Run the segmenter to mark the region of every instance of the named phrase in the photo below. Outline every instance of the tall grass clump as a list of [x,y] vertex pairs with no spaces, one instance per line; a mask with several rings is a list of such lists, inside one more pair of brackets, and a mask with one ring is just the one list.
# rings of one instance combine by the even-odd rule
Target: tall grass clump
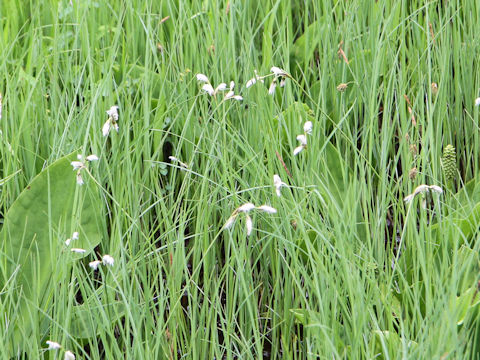
[[480,353],[478,229],[480,225],[479,132],[479,51],[480,10],[475,1],[333,1],[239,0],[219,1],[61,0],[37,2],[0,1],[0,180],[0,260],[0,357],[7,359],[305,359],[477,359]]

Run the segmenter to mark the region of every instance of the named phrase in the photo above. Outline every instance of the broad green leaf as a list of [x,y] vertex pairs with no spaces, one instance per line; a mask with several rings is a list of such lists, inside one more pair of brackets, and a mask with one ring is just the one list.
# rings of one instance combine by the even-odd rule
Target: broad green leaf
[[431,226],[433,236],[434,235],[440,236],[444,237],[440,230],[442,225],[444,228],[447,224],[451,223],[454,227],[453,231],[457,233],[459,230],[462,234],[462,237],[468,240],[472,238],[475,233],[477,232],[480,227],[480,203],[477,203],[473,209],[467,216],[458,218],[459,213],[454,213],[450,215],[442,220],[442,224],[438,223]]
[[[48,313],[54,288],[48,286],[50,282],[54,284],[67,274],[69,263],[89,254],[100,241],[102,231],[101,200],[95,183],[84,173],[85,184],[81,186],[76,185],[76,174],[69,163],[76,158],[74,153],[55,162],[40,173],[23,191],[7,211],[0,237],[3,244],[4,258],[2,265],[3,275],[2,288],[8,279],[13,276],[22,308],[20,313],[27,317],[36,313],[42,323],[43,312]],[[70,247],[66,246],[65,241],[74,231],[79,231],[79,240],[72,240]],[[72,247],[86,249],[86,254],[75,254],[70,251]],[[49,293],[45,292],[47,288],[51,289]],[[29,324],[26,320],[22,325]],[[23,329],[24,334],[29,329]]]
[[480,303],[480,294],[478,290],[477,286],[473,286],[460,295],[456,300],[457,325],[462,325],[464,322],[468,314],[476,308],[477,308]]
[[74,307],[69,330],[70,335],[77,339],[82,338],[90,338],[95,337],[100,329],[111,326],[114,326],[114,322],[121,318],[125,313],[125,307],[123,303],[117,301],[113,303],[99,300],[105,295],[103,286],[97,290],[98,297],[91,297],[83,304]]
[[302,35],[297,38],[294,43],[290,51],[291,58],[292,56],[295,64],[297,62],[301,65],[308,64],[312,58],[316,49],[318,49],[320,38],[317,34],[323,33],[326,25],[320,25],[325,22],[323,18],[314,22],[307,27]]
[[[393,357],[395,358],[394,354],[398,354],[400,350],[405,348],[413,351],[416,348],[417,344],[416,342],[410,340],[403,340],[397,333],[392,331],[388,331],[374,330],[372,333],[372,337],[370,341],[370,346],[373,348],[375,359],[389,359]],[[402,344],[406,341],[406,347]]]
[[303,309],[297,308],[299,309],[290,309],[290,312],[292,312],[296,320],[296,321],[305,326],[307,326],[318,323],[319,321],[319,314],[316,312],[312,310]]

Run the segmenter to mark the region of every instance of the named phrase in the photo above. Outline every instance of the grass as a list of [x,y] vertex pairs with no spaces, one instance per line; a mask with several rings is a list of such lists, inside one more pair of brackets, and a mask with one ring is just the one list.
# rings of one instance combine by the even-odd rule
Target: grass
[[[479,358],[478,286],[478,198],[479,142],[478,109],[473,105],[478,95],[480,8],[474,1],[250,1],[173,1],[104,0],[23,2],[8,0],[0,2],[0,92],[3,97],[0,148],[2,186],[0,196],[2,218],[29,183],[47,166],[69,153],[97,154],[100,158],[87,181],[99,189],[102,240],[94,252],[112,254],[116,264],[93,272],[88,265],[95,253],[79,260],[60,257],[45,293],[49,306],[33,299],[29,315],[22,314],[17,304],[20,283],[2,267],[1,293],[0,353],[2,358],[63,358],[63,351],[70,350],[80,359],[214,359],[318,359],[409,358],[442,359]],[[214,99],[202,91],[195,74],[205,73],[214,85],[234,80],[242,101]],[[254,230],[247,237],[243,213],[231,229],[221,229],[234,210],[246,202],[272,205],[278,213],[252,212]],[[245,85],[257,69],[262,76],[276,65],[293,75],[272,97],[267,93],[272,77],[247,89]],[[452,183],[445,179],[440,161],[446,144],[456,147],[456,177]],[[422,196],[407,204],[402,200],[420,184],[441,185],[444,194],[427,194],[427,210],[421,209]],[[93,335],[82,337],[72,329],[78,305],[95,326]],[[114,104],[120,107],[119,131],[102,137],[101,127],[107,119],[106,111]],[[306,150],[293,157],[305,120],[314,122]],[[288,184],[277,198],[272,178],[276,173]],[[62,351],[45,351],[48,338],[62,344]],[[186,170],[169,155],[189,164]],[[413,167],[418,171],[414,180],[408,177]],[[336,89],[341,83],[349,85],[342,93]],[[2,264],[10,255],[2,249]]]

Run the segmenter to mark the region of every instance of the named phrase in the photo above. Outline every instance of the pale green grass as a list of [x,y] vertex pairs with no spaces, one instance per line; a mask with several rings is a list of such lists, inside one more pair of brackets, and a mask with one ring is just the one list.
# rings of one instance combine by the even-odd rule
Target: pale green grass
[[[474,207],[467,197],[461,205],[453,195],[463,183],[475,178],[479,169],[478,109],[473,106],[479,88],[480,8],[475,1],[254,1],[248,0],[208,1],[73,0],[29,1],[0,1],[0,92],[4,98],[0,155],[2,165],[1,210],[4,214],[22,190],[48,164],[73,151],[97,154],[101,159],[92,174],[102,187],[105,232],[99,249],[116,257],[115,265],[94,276],[86,261],[58,263],[64,274],[49,290],[53,306],[47,314],[38,314],[24,352],[8,353],[15,346],[12,329],[5,319],[15,319],[16,283],[1,281],[0,358],[55,359],[54,352],[44,352],[46,339],[54,339],[83,359],[160,359],[164,358],[225,359],[270,359],[479,358],[477,310],[460,326],[455,298],[478,281],[478,241],[463,238],[447,215],[460,205]],[[80,299],[91,297],[101,280],[109,283],[108,296],[88,305],[99,326],[96,338],[76,339],[69,333],[71,307]],[[247,237],[242,216],[231,231],[221,228],[233,211],[244,202],[272,205],[278,214],[255,213],[253,235]],[[196,73],[205,73],[214,84],[234,80],[243,102],[216,102],[199,89]],[[431,219],[416,200],[410,207],[402,201],[419,183],[442,185],[445,194],[434,198],[436,215]],[[273,65],[288,70],[294,77],[272,97],[267,93],[271,78],[246,90],[244,85],[256,69],[265,75]],[[298,111],[284,113],[295,101],[306,103],[313,111],[314,130],[307,149],[294,158],[292,153],[306,117]],[[440,160],[444,146],[450,143],[456,147],[459,170],[455,187],[444,185]],[[104,138],[101,132],[108,108],[116,103],[120,108],[119,132]],[[396,267],[392,271],[393,252],[384,244],[397,234],[403,248]],[[277,199],[271,178],[277,172],[290,186]],[[327,165],[328,140],[344,161]],[[108,299],[121,301],[126,311],[119,315],[108,310]],[[191,166],[185,171],[167,158],[171,154]],[[306,319],[302,326],[291,309],[303,309]],[[404,94],[409,97],[417,125],[413,125]],[[295,42],[310,25],[303,48]],[[290,180],[275,152],[279,152],[292,175]],[[419,170],[416,180],[407,178],[412,166]],[[337,53],[341,40],[348,64]],[[49,322],[48,333],[42,332],[39,320]],[[343,94],[335,88],[340,83],[350,84]],[[415,143],[420,153],[414,157],[408,148]],[[472,251],[463,257],[459,250],[463,244]],[[343,174],[343,181],[333,182],[330,175]],[[438,94],[432,94],[431,83],[438,83]],[[441,223],[436,234],[429,223]],[[388,330],[391,338],[374,335]]]

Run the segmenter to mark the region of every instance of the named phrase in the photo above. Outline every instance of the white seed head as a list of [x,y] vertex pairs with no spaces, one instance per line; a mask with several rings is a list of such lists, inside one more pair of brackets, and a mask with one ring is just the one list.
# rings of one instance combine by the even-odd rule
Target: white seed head
[[247,213],[252,210],[255,209],[255,205],[251,203],[245,203],[236,210],[239,212],[243,212]]
[[286,77],[282,77],[280,81],[279,86],[283,88],[285,86],[286,82]]
[[246,88],[248,88],[255,84],[257,80],[256,78],[251,78],[253,79],[249,79],[246,84]]
[[435,185],[431,185],[430,187],[430,191],[431,190],[437,193],[442,194],[443,192],[442,188],[439,186]]
[[293,154],[294,156],[298,154],[303,150],[304,150],[304,146],[299,146],[295,148],[293,152]]
[[78,240],[79,238],[79,232],[74,232],[72,235],[72,240]]
[[421,206],[423,210],[424,208],[424,211],[427,207],[427,203],[425,198],[424,198],[421,203]]
[[274,66],[269,70],[276,76],[289,76],[289,74],[284,70],[278,67]]
[[278,174],[275,174],[273,177],[273,179],[274,185],[276,189],[276,193],[279,198],[281,195],[281,187],[286,185],[281,179]]
[[475,99],[475,106],[480,106],[480,97],[479,97]]
[[96,260],[88,263],[89,267],[93,269],[93,270],[97,270],[99,265],[103,262],[100,262],[102,261]]
[[299,135],[295,138],[299,141],[302,146],[306,146],[307,144],[307,137],[303,134]]
[[196,75],[197,80],[200,82],[210,83],[209,82],[208,77],[205,75],[200,73]]
[[72,247],[71,252],[82,254],[86,252],[86,250],[81,248],[73,248]]
[[268,92],[270,95],[274,95],[277,84],[276,80],[274,79],[271,84],[269,88]]
[[251,233],[253,228],[253,223],[251,217],[248,215],[246,215],[246,222],[247,236],[250,236]]
[[236,215],[232,215],[226,222],[223,227],[224,229],[228,229],[232,227],[235,222],[236,218]]
[[278,174],[274,174],[273,179],[274,184],[277,188],[278,187],[282,186],[283,183],[279,175]]
[[215,90],[215,94],[216,93],[220,91],[224,91],[228,88],[227,87],[226,83],[223,83],[219,84]]
[[48,344],[48,349],[46,350],[57,350],[61,348],[61,345],[59,343],[49,340],[47,340],[46,343],[47,346]]
[[235,95],[234,97],[233,95],[233,99],[238,101],[242,101],[243,99],[243,97],[239,95]]
[[82,171],[78,170],[76,176],[76,180],[77,184],[81,186],[82,185],[84,184],[83,178],[82,177],[81,172]]
[[177,158],[173,156],[169,156],[169,159],[173,161],[178,162],[180,166],[184,168],[188,168],[188,165]]
[[313,127],[313,123],[311,121],[307,121],[306,123],[305,121],[304,128],[304,132],[307,134],[311,134],[312,132]]
[[77,154],[77,158],[79,161],[83,161],[83,155],[81,154]]
[[84,163],[80,161],[72,161],[71,163],[71,167],[72,166],[74,171],[77,170],[78,170],[84,167]]
[[93,154],[92,154],[88,156],[87,155],[86,160],[90,162],[93,161],[98,161],[99,159],[97,155]]
[[119,107],[115,105],[113,106],[111,106],[109,110],[106,111],[107,115],[112,118],[115,122],[118,121],[118,116],[119,118],[118,111]]
[[209,95],[214,96],[215,94],[215,89],[211,86],[213,85],[208,84],[204,84],[202,87],[202,91],[203,90],[209,94]]
[[273,214],[277,212],[278,211],[274,208],[270,206],[266,205],[262,205],[258,207],[257,208],[257,209],[268,213],[271,214]]
[[75,360],[75,355],[70,351],[66,351],[65,353],[64,360]]
[[[410,194],[403,199],[407,203],[411,202],[418,194],[427,192],[430,190],[437,193],[442,194],[443,192],[442,188],[440,186],[434,185],[428,186],[430,185],[427,185],[423,184],[416,187],[412,194]],[[422,206],[424,205],[422,202]],[[426,207],[426,202],[425,205]]]
[[417,186],[414,191],[413,194],[415,196],[420,193],[423,193],[428,192],[428,191],[430,187],[427,185],[423,184],[418,186]]
[[68,246],[70,245],[71,241],[71,239],[69,238],[65,241],[65,245]]
[[233,97],[234,96],[234,92],[232,91],[228,91],[224,97],[224,100],[227,100]]
[[107,266],[113,266],[114,264],[114,258],[111,256],[107,254],[103,256],[102,259],[103,264]]
[[229,85],[229,89],[232,90],[234,90],[235,84],[234,80],[233,82],[232,80]]
[[111,129],[112,123],[110,117],[104,124],[102,127],[102,134],[104,137],[108,136]]

